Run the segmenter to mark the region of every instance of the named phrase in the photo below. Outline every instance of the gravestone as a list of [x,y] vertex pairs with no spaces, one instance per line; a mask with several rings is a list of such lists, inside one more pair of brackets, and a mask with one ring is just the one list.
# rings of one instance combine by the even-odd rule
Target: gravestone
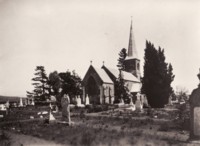
[[[193,90],[189,100],[190,102],[190,138],[196,138],[200,139],[200,83],[198,87],[198,88]],[[200,73],[197,75],[200,80]]]
[[111,100],[111,104],[114,104],[114,97],[112,95]]
[[124,104],[124,102],[123,97],[120,102],[123,106]]
[[23,107],[23,103],[22,98],[20,98],[19,107]]
[[78,96],[77,101],[77,106],[81,106],[81,100],[80,96]]
[[34,99],[32,99],[31,104],[32,105],[34,106],[35,104]]
[[89,105],[90,103],[88,95],[87,94],[86,99],[85,105]]
[[168,104],[171,105],[172,105],[172,96],[170,96],[168,100]]
[[70,105],[69,107],[70,103],[70,100],[68,95],[64,94],[64,95],[61,100],[62,112],[62,120],[67,123],[70,124],[71,124],[70,111]]
[[55,121],[55,118],[51,112],[50,110],[49,115],[49,122]]
[[8,109],[10,106],[10,104],[8,100],[5,104],[6,108]]
[[132,97],[130,97],[130,101],[129,105],[132,106],[134,105],[132,99]]
[[135,107],[137,111],[141,111],[142,109],[142,104],[140,98],[140,94],[138,92],[136,96],[137,98],[137,99],[135,103]]

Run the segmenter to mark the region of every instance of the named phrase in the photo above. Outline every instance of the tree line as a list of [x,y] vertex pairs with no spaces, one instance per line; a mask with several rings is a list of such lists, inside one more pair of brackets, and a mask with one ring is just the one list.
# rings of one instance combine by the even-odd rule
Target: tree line
[[81,79],[79,75],[74,71],[70,72],[71,71],[62,72],[58,73],[57,71],[51,72],[48,77],[47,75],[44,66],[36,66],[35,73],[34,72],[35,77],[33,78],[32,79],[34,88],[32,92],[28,91],[27,92],[27,96],[30,97],[34,97],[35,102],[43,102],[51,99],[49,98],[52,96],[56,97],[56,102],[57,100],[58,105],[60,105],[60,101],[63,94],[69,94],[70,96],[71,97],[82,94],[81,83]]

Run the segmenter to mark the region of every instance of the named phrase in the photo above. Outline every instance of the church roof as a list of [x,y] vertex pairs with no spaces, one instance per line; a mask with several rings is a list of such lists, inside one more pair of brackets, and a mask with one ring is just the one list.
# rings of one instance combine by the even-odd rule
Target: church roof
[[97,73],[104,83],[112,83],[113,85],[113,82],[107,74],[103,69],[93,67]]
[[[132,74],[128,72],[124,71],[122,71],[122,73],[124,80],[136,82],[140,82],[141,81]],[[109,68],[106,67],[117,79],[119,75],[119,70],[117,69]]]

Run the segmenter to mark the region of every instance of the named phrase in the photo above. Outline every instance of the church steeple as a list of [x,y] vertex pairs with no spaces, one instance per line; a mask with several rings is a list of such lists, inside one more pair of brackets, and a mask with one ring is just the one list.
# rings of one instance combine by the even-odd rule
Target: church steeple
[[124,61],[125,71],[129,72],[131,73],[139,79],[140,79],[140,59],[138,58],[137,49],[136,51],[135,41],[133,33],[132,22],[132,18],[131,20],[130,33],[129,40],[128,51],[126,59]]
[[130,33],[129,37],[128,52],[127,57],[130,58],[138,58],[136,47],[135,42],[133,31],[132,24],[132,17],[131,19]]

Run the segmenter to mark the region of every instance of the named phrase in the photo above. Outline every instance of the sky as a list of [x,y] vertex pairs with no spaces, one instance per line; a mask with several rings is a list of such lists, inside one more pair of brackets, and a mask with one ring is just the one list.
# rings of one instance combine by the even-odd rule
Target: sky
[[92,65],[98,68],[102,67],[102,62],[105,61],[105,65],[112,68],[116,68],[119,51],[123,48],[127,48],[128,44],[131,18],[132,15],[133,25],[133,31],[138,55],[141,61],[141,74],[143,75],[145,41],[149,39],[158,49],[158,46],[165,49],[166,61],[172,64],[174,70],[175,78],[172,84],[175,91],[177,87],[187,88],[190,93],[199,83],[197,76],[199,72],[200,64],[200,1],[196,0],[125,0],[57,0],[0,0],[0,95],[17,96],[26,96],[26,91],[31,91],[33,88],[31,80],[34,76],[36,66],[41,65],[45,67],[47,74],[56,70],[60,72],[70,71],[75,70],[83,79],[92,59]]

